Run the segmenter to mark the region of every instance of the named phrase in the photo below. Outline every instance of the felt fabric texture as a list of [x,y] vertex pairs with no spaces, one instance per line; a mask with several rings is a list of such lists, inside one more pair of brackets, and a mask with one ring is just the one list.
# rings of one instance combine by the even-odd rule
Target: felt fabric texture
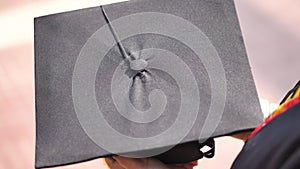
[[[252,129],[256,127],[263,119],[240,28],[234,5],[233,0],[191,0],[187,1],[179,0],[131,0],[131,1],[103,6],[126,51],[133,55],[147,60],[146,69],[142,71],[132,69],[126,64],[117,44],[113,40],[112,32],[100,30],[107,24],[100,7],[96,7],[35,18],[35,65],[36,133],[36,168],[49,167],[70,164],[112,155],[105,147],[101,147],[91,136],[120,148],[119,153],[128,153],[160,150],[161,148],[188,143],[195,154],[191,156],[190,161],[201,157],[194,148],[196,142],[202,142],[209,138]],[[117,102],[126,107],[128,101],[135,107],[134,111],[146,111],[150,109],[156,114],[161,108],[164,112],[155,119],[146,123],[140,123],[129,120],[120,114],[115,104],[119,98],[127,100]],[[157,136],[171,128],[176,121],[179,127],[171,133],[170,137],[157,137],[150,146],[146,146],[136,141],[133,148],[122,139],[113,139],[110,132],[104,130],[107,124],[115,131],[129,137],[145,139]],[[169,20],[158,22],[162,18],[153,18],[152,13],[164,16],[188,21],[187,25],[194,25],[189,29],[183,29],[185,25],[172,25]],[[131,30],[146,31],[149,27],[144,25],[149,25],[163,30],[169,28],[162,34],[151,32],[133,35],[127,37],[126,32]],[[150,18],[141,20],[125,20],[124,25],[118,24],[117,19],[135,14],[141,14]],[[180,154],[174,159],[165,159],[174,163],[183,161],[179,160],[188,156],[189,149],[183,148]],[[190,40],[196,32],[194,28],[201,30],[201,39],[197,39],[187,44],[179,39]],[[159,107],[164,100],[151,99],[151,93],[157,89],[164,93],[154,92],[155,96],[167,97],[164,107]],[[188,111],[181,117],[179,111],[183,107],[194,110],[195,106],[199,108],[195,116]],[[218,56],[221,66],[224,71],[224,79],[217,77],[222,77],[222,72],[218,72],[220,68],[214,61],[213,56]],[[141,114],[132,114],[128,111],[130,117],[139,120],[145,120]],[[116,88],[127,87],[122,91],[113,96],[112,86]],[[209,125],[215,126],[211,131],[203,129],[207,121]],[[216,103],[214,117],[210,112],[212,102]],[[178,143],[175,138],[184,133],[183,139]],[[115,44],[106,51],[106,44]],[[191,125],[188,132],[183,131],[187,125]],[[79,68],[84,70],[83,74],[77,72]],[[166,35],[181,36],[177,39]],[[100,55],[105,57],[98,63]],[[82,107],[77,105],[83,103],[88,103]],[[193,83],[184,79],[194,79]],[[101,116],[97,114],[98,108],[101,112]],[[108,42],[101,40],[104,36]],[[190,45],[196,45],[197,50]],[[158,69],[158,65],[165,70]],[[192,72],[190,76],[185,73]],[[91,102],[96,101],[97,106]],[[177,60],[171,57],[177,56]],[[196,84],[197,88],[192,88]],[[194,97],[184,97],[190,95]]]

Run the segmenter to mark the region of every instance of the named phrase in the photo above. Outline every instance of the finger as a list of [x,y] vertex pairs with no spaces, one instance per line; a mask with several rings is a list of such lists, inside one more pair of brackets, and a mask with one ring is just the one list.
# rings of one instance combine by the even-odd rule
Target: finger
[[138,159],[117,156],[113,158],[117,161],[118,161],[119,164],[126,169],[185,169],[181,167],[176,167],[168,168],[167,165],[164,164],[158,160],[153,158],[148,158]]
[[185,169],[194,169],[192,168],[198,165],[198,161],[193,161],[195,162],[192,162],[184,164]]
[[192,168],[198,165],[198,161],[193,161],[195,162],[186,163],[182,164],[168,165],[168,168],[173,169],[194,169]]
[[121,166],[120,166],[118,162],[112,158],[105,158],[105,161],[107,165],[110,169],[125,169]]
[[167,165],[167,168],[170,169],[193,169],[194,165],[190,164],[177,164],[175,165]]
[[249,132],[243,132],[231,135],[230,136],[234,138],[239,139],[245,142],[249,137],[249,135],[252,133],[248,131]]
[[194,167],[194,165],[190,164],[186,164],[182,167],[185,169],[193,169]]
[[185,169],[184,165],[167,165],[167,168],[170,169]]
[[117,161],[119,165],[123,167],[125,169],[137,169],[146,168],[145,164],[142,160],[142,159],[129,158],[125,157],[117,156],[112,157]]

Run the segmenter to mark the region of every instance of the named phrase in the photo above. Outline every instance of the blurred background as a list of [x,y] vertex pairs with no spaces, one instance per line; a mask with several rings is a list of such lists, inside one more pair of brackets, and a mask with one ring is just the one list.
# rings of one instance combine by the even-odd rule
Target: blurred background
[[[33,18],[40,16],[58,12],[61,12],[115,2],[117,0],[92,0],[88,1],[70,0],[0,0],[0,169],[34,169],[35,128],[34,95],[34,61],[33,40],[34,36],[33,23]],[[249,58],[263,111],[266,117],[276,106],[284,95],[300,78],[300,0],[235,0],[236,5]],[[217,139],[217,152],[215,158],[208,160],[200,160],[197,168],[216,169],[229,169],[231,164],[243,146],[243,142],[230,138],[226,137]],[[105,163],[101,159],[60,168],[65,169],[106,169]]]

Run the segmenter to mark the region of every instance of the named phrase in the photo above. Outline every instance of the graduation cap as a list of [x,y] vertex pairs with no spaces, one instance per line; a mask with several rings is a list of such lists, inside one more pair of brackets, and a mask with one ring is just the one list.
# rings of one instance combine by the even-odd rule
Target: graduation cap
[[204,156],[211,157],[213,152],[203,152],[198,149],[205,145],[213,147],[212,138],[250,130],[262,121],[262,115],[234,5],[233,0],[191,0],[187,1],[177,0],[131,0],[131,1],[35,18],[35,78],[36,100],[36,168],[51,167],[75,163],[102,157],[108,157],[115,154],[133,157],[155,157],[167,163],[181,163],[196,160]]

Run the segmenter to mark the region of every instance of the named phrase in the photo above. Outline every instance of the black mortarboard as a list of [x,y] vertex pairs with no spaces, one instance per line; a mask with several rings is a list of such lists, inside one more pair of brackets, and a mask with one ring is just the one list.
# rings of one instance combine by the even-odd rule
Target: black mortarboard
[[253,129],[263,119],[260,107],[234,5],[233,0],[132,0],[132,1],[35,18],[35,77],[36,99],[36,168],[64,165],[117,154],[123,154],[135,157],[145,157],[154,156],[168,163],[181,163],[198,159],[204,155],[198,150],[207,139]]

